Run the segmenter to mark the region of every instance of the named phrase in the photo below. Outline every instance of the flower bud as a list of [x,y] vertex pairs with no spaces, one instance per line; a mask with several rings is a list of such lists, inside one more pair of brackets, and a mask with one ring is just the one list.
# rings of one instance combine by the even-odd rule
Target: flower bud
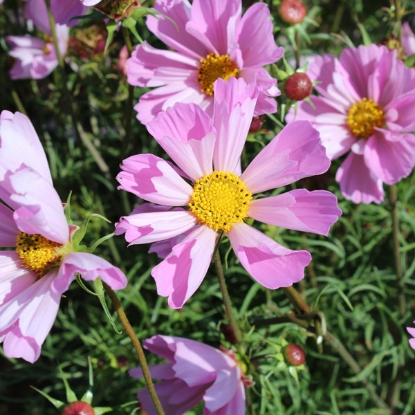
[[296,72],[287,79],[285,86],[285,90],[287,97],[291,99],[296,101],[300,101],[306,98],[311,94],[313,87],[312,82],[308,76],[308,75],[304,73]]
[[139,0],[103,0],[93,7],[109,17],[117,21],[121,20],[123,18],[128,18],[134,9],[141,6]]
[[95,411],[94,410],[88,403],[80,401],[75,401],[70,404],[63,409],[62,415],[95,415]]
[[292,343],[287,345],[284,349],[284,356],[287,364],[293,366],[298,366],[302,365],[305,361],[306,356],[304,351],[303,348],[296,344]]
[[307,11],[303,3],[299,0],[282,0],[282,1],[278,8],[279,13],[283,21],[290,24],[295,24],[299,23],[303,21],[306,15]]
[[264,117],[261,115],[257,116],[254,116],[252,119],[251,124],[249,129],[249,133],[253,133],[258,132],[261,128],[264,122]]

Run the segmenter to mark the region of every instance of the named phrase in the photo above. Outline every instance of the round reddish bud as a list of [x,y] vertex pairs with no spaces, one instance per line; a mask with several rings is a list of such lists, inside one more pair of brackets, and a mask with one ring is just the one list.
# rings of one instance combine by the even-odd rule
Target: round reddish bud
[[296,101],[300,101],[306,98],[311,94],[313,87],[312,82],[306,73],[296,72],[288,78],[285,84],[285,90],[287,97],[291,99]]
[[88,403],[80,401],[75,401],[77,402],[73,402],[64,408],[62,415],[95,415],[95,411],[94,410]]
[[284,349],[284,356],[287,364],[291,365],[292,366],[298,366],[302,365],[305,361],[306,356],[304,351],[302,347],[296,344],[292,343],[287,345]]
[[223,334],[226,340],[230,342],[231,344],[235,344],[237,343],[237,339],[233,330],[230,324],[228,324],[221,327],[221,331]]
[[250,133],[254,133],[259,131],[261,128],[264,122],[264,117],[261,115],[257,116],[254,116],[252,119],[251,124],[249,130]]
[[283,21],[290,24],[295,24],[299,23],[303,21],[305,17],[307,12],[306,8],[303,3],[299,0],[282,0],[282,1],[278,8],[279,13]]

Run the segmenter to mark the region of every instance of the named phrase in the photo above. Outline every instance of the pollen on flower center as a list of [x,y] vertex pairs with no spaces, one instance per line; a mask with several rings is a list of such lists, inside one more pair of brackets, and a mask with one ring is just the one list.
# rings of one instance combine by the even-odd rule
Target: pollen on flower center
[[222,231],[229,232],[234,223],[241,222],[246,217],[249,204],[252,198],[251,194],[246,188],[244,183],[233,173],[215,171],[196,181],[189,205],[190,210],[197,218],[199,222],[208,226],[216,231]]
[[347,125],[355,136],[359,138],[367,138],[375,132],[375,127],[382,127],[384,123],[384,113],[380,106],[371,99],[363,98],[362,100],[352,105],[349,110],[347,118]]
[[62,256],[60,249],[64,246],[56,242],[51,241],[39,234],[30,234],[22,232],[19,232],[16,243],[16,251],[25,267],[26,268],[35,272],[41,278],[50,268],[59,263]]
[[197,81],[200,83],[201,91],[211,96],[213,95],[213,83],[219,78],[225,79],[225,81],[232,77],[236,77],[239,71],[235,64],[232,62],[227,54],[223,55],[216,55],[213,53],[209,53],[205,59],[200,59],[201,64],[198,70],[198,76]]

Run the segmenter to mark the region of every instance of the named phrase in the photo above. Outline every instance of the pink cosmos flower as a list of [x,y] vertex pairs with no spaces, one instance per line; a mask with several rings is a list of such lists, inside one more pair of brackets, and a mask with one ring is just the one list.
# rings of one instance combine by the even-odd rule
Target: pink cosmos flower
[[76,245],[72,240],[77,227],[68,223],[59,197],[53,185],[46,157],[32,124],[24,114],[3,111],[0,115],[0,199],[5,203],[0,203],[0,247],[9,248],[0,252],[0,340],[3,344],[5,355],[9,357],[22,358],[30,362],[36,361],[40,355],[41,347],[54,322],[62,295],[78,274],[86,281],[94,280],[99,277],[115,290],[126,287],[126,277],[119,268],[113,266],[105,260],[86,252],[75,252]]
[[[7,43],[11,49],[9,55],[16,59],[9,73],[12,79],[42,79],[49,75],[58,65],[58,61],[54,45],[51,37],[46,34],[44,40],[27,35],[23,36],[6,36]],[[56,25],[56,30],[58,38],[59,49],[62,56],[66,54],[68,44],[69,32],[69,28],[64,25]]]
[[[412,337],[409,341],[411,347],[415,350],[415,328],[411,327],[408,327],[406,328],[408,332],[413,338]],[[415,321],[414,322],[415,324]]]
[[150,243],[169,240],[187,232],[186,236],[174,246],[166,259],[152,270],[159,296],[168,296],[170,308],[180,308],[198,288],[207,272],[219,234],[225,231],[242,266],[263,286],[273,289],[291,285],[303,278],[305,268],[312,258],[307,251],[291,251],[242,221],[248,217],[276,226],[326,235],[341,213],[335,196],[326,191],[295,190],[276,196],[253,200],[252,195],[290,184],[301,178],[323,173],[328,169],[330,163],[320,142],[318,132],[307,122],[296,122],[285,128],[256,157],[242,174],[239,161],[251,122],[259,92],[254,84],[247,85],[243,79],[232,78],[226,82],[219,78],[215,84],[213,118],[197,105],[180,103],[159,114],[146,128],[178,166],[173,166],[168,162],[151,154],[136,155],[124,160],[117,178],[122,188],[149,202],[170,208],[183,205],[183,209],[150,209],[121,218],[116,227],[116,234],[125,233],[126,240],[131,244]]
[[[178,337],[157,335],[143,342],[144,347],[151,352],[167,359],[168,363],[150,366],[150,372],[153,378],[162,379],[155,387],[164,410],[168,415],[182,415],[201,401],[205,402],[204,415],[245,415],[245,398],[244,383],[248,386],[252,385],[244,375],[240,363],[236,360],[234,351],[226,352],[198,342]],[[157,415],[147,389],[141,389],[138,393],[138,398],[145,412],[149,415]],[[130,369],[130,375],[139,378],[143,377],[141,368]]]
[[415,69],[407,68],[396,56],[396,51],[390,51],[384,46],[371,45],[344,49],[339,58],[327,54],[316,59],[310,66],[307,72],[311,79],[318,82],[314,87],[321,96],[311,97],[314,107],[305,102],[299,103],[297,110],[291,109],[287,117],[288,123],[297,120],[309,120],[320,133],[329,158],[334,159],[349,153],[335,175],[344,196],[356,203],[379,203],[384,199],[383,183],[392,184],[409,175],[415,164],[415,120],[413,116],[415,109]]
[[200,105],[210,116],[213,111],[213,85],[216,78],[228,79],[232,77],[242,78],[257,85],[260,91],[254,115],[276,112],[276,103],[274,97],[281,93],[275,86],[276,82],[262,66],[276,62],[283,54],[283,48],[276,46],[273,35],[273,29],[268,8],[264,3],[253,4],[241,18],[242,9],[241,0],[194,0],[191,5],[188,0],[177,0],[169,9],[161,0],[156,0],[155,9],[169,18],[161,16],[147,16],[147,27],[172,50],[159,50],[145,42],[137,47],[128,62],[128,82],[133,86],[158,87],[142,96],[135,108],[138,113],[137,118],[145,124],[152,120],[157,114],[178,102],[194,103]]
[[414,54],[415,54],[415,35],[412,30],[408,22],[405,22],[402,26],[402,33],[401,35],[402,39],[402,43],[406,56],[410,56]]

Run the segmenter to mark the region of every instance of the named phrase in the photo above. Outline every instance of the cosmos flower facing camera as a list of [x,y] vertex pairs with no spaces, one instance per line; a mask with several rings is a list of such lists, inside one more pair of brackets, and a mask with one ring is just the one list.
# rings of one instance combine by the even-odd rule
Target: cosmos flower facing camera
[[240,164],[241,153],[249,130],[259,92],[253,83],[248,85],[242,79],[231,78],[226,82],[219,78],[215,84],[213,118],[197,105],[179,103],[158,115],[156,119],[147,126],[149,131],[177,166],[151,154],[139,154],[124,160],[117,178],[121,188],[153,204],[122,218],[116,226],[116,234],[124,234],[130,245],[168,241],[163,247],[164,251],[172,240],[176,243],[163,261],[152,270],[159,295],[168,297],[171,308],[180,308],[200,285],[208,269],[220,233],[227,235],[240,262],[256,281],[268,288],[274,289],[291,285],[303,278],[305,268],[312,258],[307,251],[291,251],[243,221],[250,218],[272,225],[325,235],[341,213],[335,196],[329,192],[298,189],[276,196],[254,199],[253,195],[293,183],[301,178],[326,172],[330,164],[317,132],[309,122],[296,122],[285,128],[258,154],[242,174]]

